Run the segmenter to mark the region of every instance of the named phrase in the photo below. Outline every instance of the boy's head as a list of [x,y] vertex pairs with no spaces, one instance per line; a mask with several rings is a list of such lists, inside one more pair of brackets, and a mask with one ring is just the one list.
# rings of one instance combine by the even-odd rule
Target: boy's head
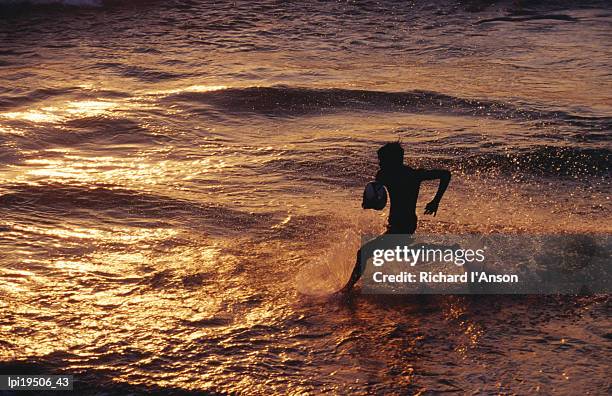
[[404,150],[399,142],[395,142],[391,143],[384,144],[377,152],[379,161],[380,168],[392,168],[399,167],[403,165],[404,157]]

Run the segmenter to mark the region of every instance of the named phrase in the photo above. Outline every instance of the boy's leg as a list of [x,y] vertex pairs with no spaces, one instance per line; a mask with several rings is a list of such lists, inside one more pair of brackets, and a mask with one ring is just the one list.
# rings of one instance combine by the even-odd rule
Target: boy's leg
[[359,249],[357,253],[356,261],[355,265],[348,282],[341,290],[342,291],[347,291],[351,289],[357,282],[360,278],[363,272],[363,269],[361,261],[361,257],[362,249]]
[[[351,289],[356,284],[363,274],[367,261],[372,257],[374,248],[395,248],[397,241],[396,237],[399,235],[393,235],[390,229],[386,233],[381,235],[363,245],[357,252],[356,262],[348,282],[340,291],[345,292]],[[401,234],[404,235],[409,239],[413,237],[410,235],[414,233],[414,229],[401,231],[405,231]],[[366,260],[362,263],[362,258]],[[410,231],[412,232],[405,232]]]
[[374,246],[381,246],[381,243],[385,244],[385,240],[388,234],[382,234],[376,238],[366,243],[358,250],[355,265],[352,272],[348,282],[340,291],[347,291],[351,289],[357,282],[361,277],[364,271],[366,263],[361,261],[363,257],[367,262],[373,254]]

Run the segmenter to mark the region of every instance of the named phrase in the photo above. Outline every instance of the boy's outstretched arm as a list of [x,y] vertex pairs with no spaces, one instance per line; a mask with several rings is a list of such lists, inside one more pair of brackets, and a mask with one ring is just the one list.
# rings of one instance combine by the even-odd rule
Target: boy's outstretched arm
[[446,170],[441,170],[438,169],[434,170],[428,170],[422,171],[421,176],[422,180],[434,180],[439,179],[440,181],[437,192],[435,196],[432,201],[427,204],[425,210],[425,214],[433,214],[434,218],[437,212],[439,203],[443,196],[449,184],[451,177],[450,171]]

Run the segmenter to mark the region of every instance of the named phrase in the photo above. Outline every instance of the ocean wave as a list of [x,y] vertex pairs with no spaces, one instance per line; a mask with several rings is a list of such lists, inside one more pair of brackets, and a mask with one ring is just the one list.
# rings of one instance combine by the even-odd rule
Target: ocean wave
[[[497,152],[477,153],[456,149],[446,153],[441,158],[440,153],[427,154],[415,159],[411,164],[414,168],[447,168],[462,174],[490,173],[512,177],[523,175],[569,178],[579,178],[585,176],[598,176],[607,177],[611,176],[612,151],[605,149],[557,147],[551,146],[541,146],[526,150],[516,149],[501,153]],[[348,155],[333,161],[327,158],[289,159],[275,159],[264,164],[265,172],[276,172],[288,175],[293,179],[348,188],[360,186],[373,176],[377,164],[368,164],[366,158],[355,159]]]
[[357,111],[361,110],[397,112],[441,113],[501,119],[515,119],[527,121],[539,121],[560,122],[599,129],[612,127],[612,117],[601,117],[579,116],[567,112],[537,109],[533,106],[520,107],[506,102],[483,99],[474,99],[457,97],[436,92],[419,90],[400,92],[342,89],[336,88],[322,89],[282,86],[266,87],[227,88],[201,92],[182,92],[165,96],[164,101],[185,103],[193,108],[202,105],[211,106],[233,115],[248,114],[259,114],[267,116],[296,116],[339,111]]
[[133,152],[141,150],[145,147],[159,146],[171,144],[174,140],[171,135],[150,130],[138,124],[134,119],[123,117],[110,118],[103,115],[66,120],[60,125],[48,125],[44,128],[40,128],[37,124],[26,121],[11,122],[19,127],[14,134],[9,134],[10,129],[0,130],[0,164],[12,163],[19,158],[38,158],[38,150],[54,146],[82,148],[87,147],[90,153],[94,151],[106,151],[113,147],[120,149],[122,153]]
[[7,110],[18,109],[22,107],[31,107],[38,103],[50,102],[63,99],[68,102],[72,101],[103,100],[107,100],[126,99],[131,97],[130,93],[116,90],[109,90],[105,89],[97,90],[90,90],[75,86],[71,86],[60,88],[40,88],[16,93],[9,91],[0,95],[0,111]]
[[18,95],[4,95],[0,96],[0,110],[3,110],[25,105],[31,105],[34,103],[48,99],[69,94],[75,91],[78,88],[41,88],[39,89],[34,89],[26,93]]
[[79,220],[91,218],[98,221],[101,217],[112,223],[115,219],[118,223],[152,224],[151,219],[157,219],[153,222],[155,227],[181,222],[189,228],[193,227],[211,234],[220,233],[239,233],[258,228],[266,230],[276,223],[276,213],[266,213],[256,214],[226,207],[220,204],[206,203],[174,198],[153,193],[133,190],[112,185],[101,185],[91,186],[48,183],[49,184],[31,185],[19,184],[2,186],[4,193],[0,195],[0,212],[8,211],[12,215],[27,213],[29,215],[54,216],[60,218],[75,218]]
[[521,173],[548,176],[580,177],[585,176],[610,176],[611,171],[610,166],[612,162],[612,152],[607,149],[563,147],[543,146],[524,151],[517,150],[504,153],[488,153],[460,156],[450,162],[454,167],[469,173],[487,171],[497,171],[509,174],[516,174]]
[[577,22],[579,19],[568,15],[562,14],[548,14],[544,15],[519,15],[498,17],[480,20],[474,24],[479,24],[495,22],[521,22],[541,20],[573,22]]

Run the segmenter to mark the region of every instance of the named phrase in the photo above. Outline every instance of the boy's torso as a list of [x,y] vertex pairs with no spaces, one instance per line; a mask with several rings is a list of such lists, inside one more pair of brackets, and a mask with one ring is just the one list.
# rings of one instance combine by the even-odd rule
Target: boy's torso
[[390,198],[389,230],[403,230],[407,233],[412,233],[407,230],[414,232],[413,228],[416,228],[416,206],[421,182],[420,171],[404,165],[402,167],[392,171],[387,171],[379,170],[376,176],[376,180],[384,184],[389,194]]

